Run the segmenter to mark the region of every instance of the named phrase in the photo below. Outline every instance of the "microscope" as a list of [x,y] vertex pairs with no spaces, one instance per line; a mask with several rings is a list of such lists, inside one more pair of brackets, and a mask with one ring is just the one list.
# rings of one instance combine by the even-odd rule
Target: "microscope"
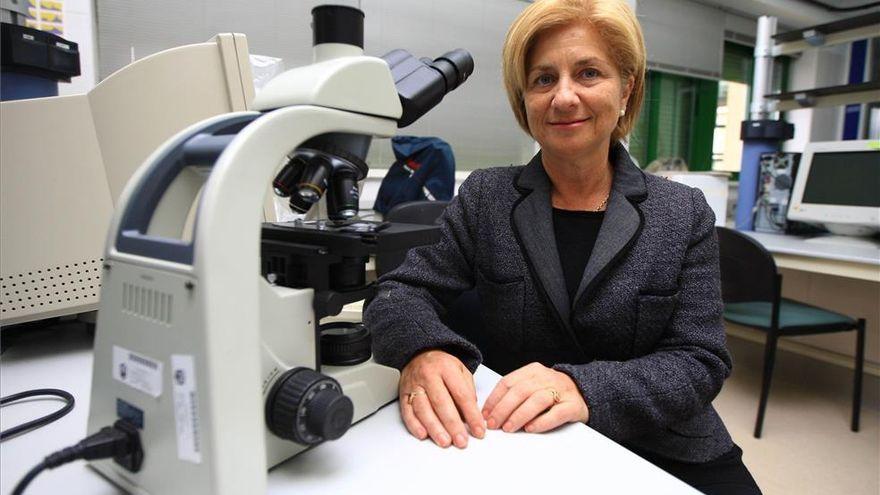
[[[267,470],[313,445],[339,438],[352,425],[396,398],[399,371],[375,363],[370,356],[369,331],[358,323],[318,325],[322,317],[338,314],[344,304],[370,297],[374,287],[365,280],[365,265],[370,255],[437,241],[438,227],[370,222],[359,219],[357,182],[367,174],[365,158],[373,136],[387,137],[422,116],[473,72],[473,60],[465,50],[454,50],[434,60],[418,59],[401,49],[379,58],[363,55],[363,12],[352,7],[322,6],[313,9],[314,63],[280,74],[255,97],[254,110],[212,117],[183,130],[158,148],[128,182],[113,218],[106,243],[96,335],[88,433],[111,424],[135,437],[140,447],[89,465],[126,491],[139,494],[232,494],[265,493]],[[328,219],[263,223],[263,205],[272,193],[288,198],[291,209],[304,214],[325,201]]]

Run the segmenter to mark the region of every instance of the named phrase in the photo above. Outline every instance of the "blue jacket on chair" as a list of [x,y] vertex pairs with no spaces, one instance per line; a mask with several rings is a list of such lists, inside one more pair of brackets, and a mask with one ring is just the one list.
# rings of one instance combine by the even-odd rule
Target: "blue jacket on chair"
[[392,138],[392,146],[396,160],[381,183],[373,209],[385,215],[395,205],[406,202],[422,200],[451,200],[454,191],[455,177],[455,161],[451,146],[441,139],[434,137],[398,136]]

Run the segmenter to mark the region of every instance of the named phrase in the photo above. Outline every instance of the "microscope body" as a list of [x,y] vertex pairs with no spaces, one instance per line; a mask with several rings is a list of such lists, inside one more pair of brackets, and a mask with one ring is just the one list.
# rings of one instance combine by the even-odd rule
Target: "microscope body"
[[[97,327],[88,431],[93,432],[122,418],[138,428],[144,450],[142,459],[118,459],[92,462],[93,468],[132,494],[236,494],[265,492],[267,469],[308,447],[279,437],[267,430],[266,398],[284,372],[296,367],[318,369],[314,289],[273,286],[260,273],[262,209],[272,176],[290,151],[314,136],[335,132],[385,137],[395,134],[401,106],[388,66],[380,59],[353,54],[298,69],[283,95],[254,101],[263,112],[241,112],[210,118],[180,132],[152,154],[126,186],[113,219],[106,244]],[[350,367],[325,367],[354,404],[353,421],[363,418],[397,396],[398,371],[369,361]],[[192,235],[180,234],[192,224]]]
[[[104,253],[100,307],[97,319],[88,433],[121,421],[138,432],[142,451],[90,463],[94,469],[129,492],[140,494],[234,495],[265,492],[267,469],[314,445],[340,437],[351,425],[396,398],[399,371],[374,363],[365,342],[366,328],[319,327],[319,319],[339,313],[343,304],[370,297],[373,287],[365,282],[364,269],[370,255],[437,241],[438,227],[362,222],[357,216],[357,182],[367,173],[365,159],[372,136],[387,137],[420,117],[469,77],[474,61],[465,50],[454,50],[434,60],[416,58],[400,49],[379,58],[363,56],[363,12],[350,7],[327,5],[313,9],[315,63],[286,72],[270,82],[254,100],[254,110],[211,117],[178,133],[153,153],[128,181],[112,219]],[[307,214],[326,192],[329,220],[292,223],[263,223],[263,212],[270,192],[289,198],[292,210]]]

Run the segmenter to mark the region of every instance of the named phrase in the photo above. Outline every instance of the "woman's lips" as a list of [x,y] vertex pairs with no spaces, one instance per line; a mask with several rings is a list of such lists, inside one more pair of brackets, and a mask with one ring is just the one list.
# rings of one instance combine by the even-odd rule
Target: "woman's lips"
[[578,126],[590,119],[585,117],[584,119],[568,121],[560,122],[550,122],[550,125],[555,128],[563,128],[561,129],[569,128],[573,128]]

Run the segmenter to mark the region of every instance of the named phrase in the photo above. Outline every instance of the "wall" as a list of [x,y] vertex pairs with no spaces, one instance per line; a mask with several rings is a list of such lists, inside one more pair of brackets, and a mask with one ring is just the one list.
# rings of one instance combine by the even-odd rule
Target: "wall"
[[97,82],[97,68],[94,20],[94,2],[90,0],[65,0],[63,6],[63,22],[65,30],[63,37],[78,44],[80,55],[81,75],[71,79],[71,83],[59,83],[59,95],[81,94],[90,90]]
[[[526,162],[533,155],[533,141],[517,127],[508,105],[501,81],[500,54],[507,27],[527,3],[513,0],[447,0],[443,1],[365,0],[354,2],[348,0],[334,3],[358,6],[365,12],[365,53],[378,57],[394,48],[405,48],[417,56],[437,57],[446,51],[459,47],[468,49],[475,58],[475,71],[467,83],[446,97],[443,102],[412,126],[401,130],[402,134],[435,135],[448,141],[453,146],[459,170]],[[251,53],[281,57],[288,68],[311,63],[311,8],[326,1],[254,0],[250,2],[231,0],[177,2],[170,0],[135,2],[116,0],[97,0],[99,65],[102,78],[137,58],[171,47],[205,41],[218,32],[235,31],[247,34]],[[376,140],[368,157],[371,166],[386,168],[394,161],[388,140]]]
[[703,78],[717,79],[721,76],[725,14],[716,7],[702,5],[688,0],[639,0],[636,11],[637,16],[642,26],[648,55],[648,68]]

